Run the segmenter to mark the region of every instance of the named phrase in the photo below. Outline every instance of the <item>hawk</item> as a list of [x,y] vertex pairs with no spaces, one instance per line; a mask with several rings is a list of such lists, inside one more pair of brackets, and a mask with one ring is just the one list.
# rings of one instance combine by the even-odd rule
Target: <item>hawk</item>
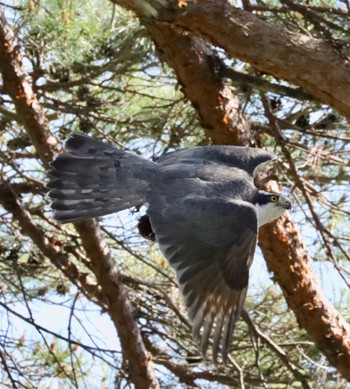
[[51,164],[49,188],[55,220],[63,223],[75,222],[116,212],[145,204],[151,228],[160,249],[175,271],[192,326],[193,337],[201,343],[201,349],[204,355],[212,338],[213,359],[216,363],[219,352],[225,362],[232,338],[235,325],[240,316],[247,291],[249,272],[256,246],[259,227],[281,216],[287,210],[291,210],[291,202],[284,195],[258,190],[254,184],[254,176],[272,160],[277,157],[264,149],[216,145],[190,148],[167,153],[155,163],[79,133],[73,133],[65,144],[66,152],[58,156]]

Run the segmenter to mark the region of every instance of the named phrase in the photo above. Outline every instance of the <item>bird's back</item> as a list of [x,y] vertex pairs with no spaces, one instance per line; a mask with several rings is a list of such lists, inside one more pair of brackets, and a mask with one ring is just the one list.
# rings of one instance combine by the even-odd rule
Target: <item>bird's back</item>
[[245,147],[212,145],[210,146],[195,147],[171,152],[166,154],[159,159],[158,164],[162,167],[174,165],[194,165],[198,166],[212,163],[235,168],[242,169],[252,176],[256,167],[275,158],[274,154],[268,151],[262,149]]
[[253,173],[257,166],[274,158],[273,154],[267,151],[259,149],[229,146],[205,146],[176,151],[166,154],[158,160],[158,175],[150,193],[150,201],[153,201],[175,205],[189,196],[222,197],[240,198],[248,201],[256,189],[253,182]]

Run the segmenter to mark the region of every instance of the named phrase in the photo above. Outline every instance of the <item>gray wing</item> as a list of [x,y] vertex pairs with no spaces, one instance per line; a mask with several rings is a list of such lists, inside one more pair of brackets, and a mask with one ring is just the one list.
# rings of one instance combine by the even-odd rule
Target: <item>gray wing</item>
[[268,163],[277,158],[274,154],[264,149],[234,146],[211,145],[209,146],[195,147],[176,151],[166,154],[159,159],[158,163],[163,166],[174,166],[175,164],[188,165],[204,165],[208,163],[215,163],[220,165],[220,167],[230,167],[240,169],[244,171],[251,176],[254,176],[258,167],[262,168]]
[[195,196],[183,200],[182,204],[161,204],[157,201],[151,202],[148,212],[158,242],[163,253],[175,270],[189,315],[193,325],[193,334],[195,338],[200,339],[203,354],[206,352],[210,336],[213,340],[213,358],[216,362],[219,349],[225,362],[228,349],[231,342],[235,323],[239,319],[246,294],[248,282],[248,271],[254,255],[257,237],[257,216],[255,207],[250,203],[240,200],[232,200]]

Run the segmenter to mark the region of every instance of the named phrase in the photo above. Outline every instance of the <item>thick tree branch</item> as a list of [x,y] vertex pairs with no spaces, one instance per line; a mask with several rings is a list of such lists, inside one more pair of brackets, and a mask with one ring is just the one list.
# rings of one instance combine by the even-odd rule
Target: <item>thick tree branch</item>
[[[273,270],[285,296],[293,294],[293,299],[286,300],[294,312],[301,327],[306,329],[316,344],[323,351],[330,363],[350,381],[350,326],[328,300],[319,285],[316,277],[313,273],[311,265],[311,259],[308,254],[300,233],[293,224],[291,219],[289,215],[273,224],[265,226],[260,230],[260,237],[264,237],[260,245],[264,253],[269,268]],[[274,116],[269,105],[269,101],[266,97],[262,96],[265,114],[268,119],[293,174],[297,185],[303,194],[320,233],[324,238],[323,226],[313,208],[310,197],[298,175],[292,156],[280,137],[280,131],[277,120]],[[283,258],[279,256],[281,245],[271,246],[272,237],[277,235],[281,241],[288,241],[287,251],[283,251]],[[270,182],[263,188],[272,191],[279,191],[276,183]],[[280,261],[288,263],[289,272],[280,272]],[[332,257],[332,252],[324,239],[327,256]],[[272,249],[273,255],[270,255]]]
[[[95,274],[100,284],[98,288],[99,292],[108,299],[108,311],[118,332],[128,364],[130,379],[137,388],[155,388],[160,387],[155,377],[152,364],[147,355],[132,311],[127,293],[117,276],[117,272],[110,262],[108,249],[99,234],[97,224],[91,221],[81,223],[77,227],[87,254],[90,258],[93,265]],[[23,68],[22,59],[13,30],[6,20],[3,14],[0,14],[0,69],[4,82],[5,89],[10,96],[15,106],[17,115],[27,132],[37,152],[45,167],[49,167],[49,162],[53,159],[55,148],[58,144],[57,140],[51,135],[44,116],[42,108],[33,91],[30,78]],[[50,245],[44,233],[31,221],[30,216],[18,203],[15,194],[4,180],[2,184],[1,198],[4,208],[12,213],[26,233],[48,258],[67,275],[70,280],[76,284],[81,282],[81,287],[85,286],[79,278],[80,273],[72,270],[65,272],[68,265],[73,266],[72,263],[67,262],[67,258],[62,256],[53,245]]]
[[195,0],[186,2],[187,6],[179,8],[177,0],[168,0],[168,7],[162,7],[159,1],[150,1],[158,11],[156,21],[173,25],[205,38],[212,43],[226,50],[228,54],[247,62],[257,69],[300,86],[307,92],[336,109],[350,120],[350,96],[348,92],[350,88],[350,63],[349,58],[342,54],[340,49],[333,46],[330,42],[297,33],[293,33],[274,27],[265,21],[250,13],[234,7],[228,1],[204,0]]
[[158,388],[159,385],[155,376],[151,360],[148,356],[142,340],[140,331],[137,325],[129,299],[127,291],[119,278],[117,269],[111,259],[109,250],[105,242],[98,231],[97,226],[94,221],[90,223],[82,222],[76,224],[76,229],[80,234],[83,246],[87,254],[91,260],[95,275],[103,291],[108,299],[108,312],[118,331],[124,356],[126,357],[127,369],[131,376],[133,382],[137,388]]
[[259,235],[259,244],[264,254],[269,270],[274,273],[275,279],[281,287],[289,307],[293,310],[300,326],[306,330],[317,346],[324,354],[330,362],[346,379],[350,380],[350,326],[325,296],[311,267],[311,259],[308,254],[301,235],[289,215],[273,223],[261,227]]
[[72,262],[67,254],[62,251],[62,246],[55,246],[52,239],[37,225],[33,221],[29,212],[23,208],[10,184],[0,176],[0,202],[5,210],[12,214],[13,218],[17,221],[23,235],[28,236],[43,254],[74,284],[91,300],[97,302],[102,306],[106,306],[107,302],[98,285],[89,277],[88,273],[83,271]]
[[26,129],[30,139],[45,167],[47,168],[49,163],[53,158],[58,142],[50,133],[45,118],[42,108],[33,90],[30,78],[23,68],[22,63],[22,57],[20,53],[12,27],[7,22],[4,15],[0,9],[0,69],[2,76],[6,93],[10,96],[16,109],[17,116],[17,120],[20,120]]
[[[249,123],[244,117],[240,109],[240,103],[234,92],[234,88],[225,83],[222,76],[225,66],[220,58],[210,48],[205,40],[166,23],[158,23],[143,16],[151,16],[157,13],[155,7],[151,13],[150,7],[146,7],[139,2],[133,1],[113,0],[113,2],[133,11],[137,14],[144,23],[150,36],[155,43],[161,56],[174,70],[182,87],[183,92],[199,114],[199,118],[207,137],[217,144],[232,144],[239,143],[247,146],[254,142]],[[166,2],[159,0],[156,5],[164,4]]]
[[252,136],[249,125],[240,110],[240,102],[234,93],[234,89],[223,81],[222,73],[225,67],[221,59],[212,51],[204,40],[194,36],[190,33],[186,33],[170,25],[154,23],[146,24],[148,32],[156,44],[162,56],[175,71],[184,93],[197,111],[202,125],[208,138],[217,144],[230,144],[239,142],[245,145],[252,143]]
[[[344,96],[350,77],[344,82],[344,76],[350,72],[344,60],[326,44],[311,38],[278,31],[253,15],[234,8],[223,2],[205,0],[188,2],[188,7],[180,11],[177,6],[167,14],[167,20],[188,28],[222,42],[221,46],[229,49],[239,57],[253,63],[260,70],[281,72],[289,80],[295,82],[301,79],[299,85],[320,98],[323,92],[319,90],[325,80],[315,70],[326,61],[328,67],[334,65],[327,55],[340,65],[344,75],[331,75],[337,80]],[[276,279],[283,291],[288,304],[293,310],[301,326],[306,329],[311,337],[333,365],[348,379],[350,370],[350,327],[323,294],[310,264],[310,260],[301,236],[289,215],[288,216],[278,222],[269,224],[261,229],[259,238],[261,247],[269,268],[275,273]],[[202,122],[211,122],[216,134],[207,132],[214,142],[245,146],[250,135],[243,132],[247,125],[235,126],[236,114],[244,122],[244,117],[231,108],[229,98],[233,99],[236,110],[239,105],[236,97],[230,89],[227,104],[218,104],[218,84],[224,89],[224,84],[220,72],[216,72],[215,67],[207,66],[205,59],[213,56],[207,47],[205,51],[199,49],[206,46],[201,39],[197,45],[196,38],[165,23],[155,23],[147,29],[163,54],[169,66],[175,69],[186,95],[200,113]],[[180,44],[188,39],[191,56],[187,57],[183,52],[187,50]],[[314,70],[304,64],[309,60]],[[327,79],[325,83],[327,88],[332,86]],[[350,99],[348,94],[347,98],[350,114]],[[295,63],[299,70],[292,69]],[[214,103],[215,117],[212,116],[213,108]],[[315,53],[315,47],[320,49]],[[226,134],[221,138],[220,133]],[[293,80],[289,78],[291,72]],[[299,63],[299,54],[302,58]]]

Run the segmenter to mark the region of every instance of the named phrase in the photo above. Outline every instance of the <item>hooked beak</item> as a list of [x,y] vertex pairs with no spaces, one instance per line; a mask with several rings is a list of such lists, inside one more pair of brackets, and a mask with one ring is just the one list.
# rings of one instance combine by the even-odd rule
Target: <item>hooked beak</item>
[[287,210],[292,210],[292,205],[291,201],[287,198],[283,196],[281,196],[280,199],[280,205]]

